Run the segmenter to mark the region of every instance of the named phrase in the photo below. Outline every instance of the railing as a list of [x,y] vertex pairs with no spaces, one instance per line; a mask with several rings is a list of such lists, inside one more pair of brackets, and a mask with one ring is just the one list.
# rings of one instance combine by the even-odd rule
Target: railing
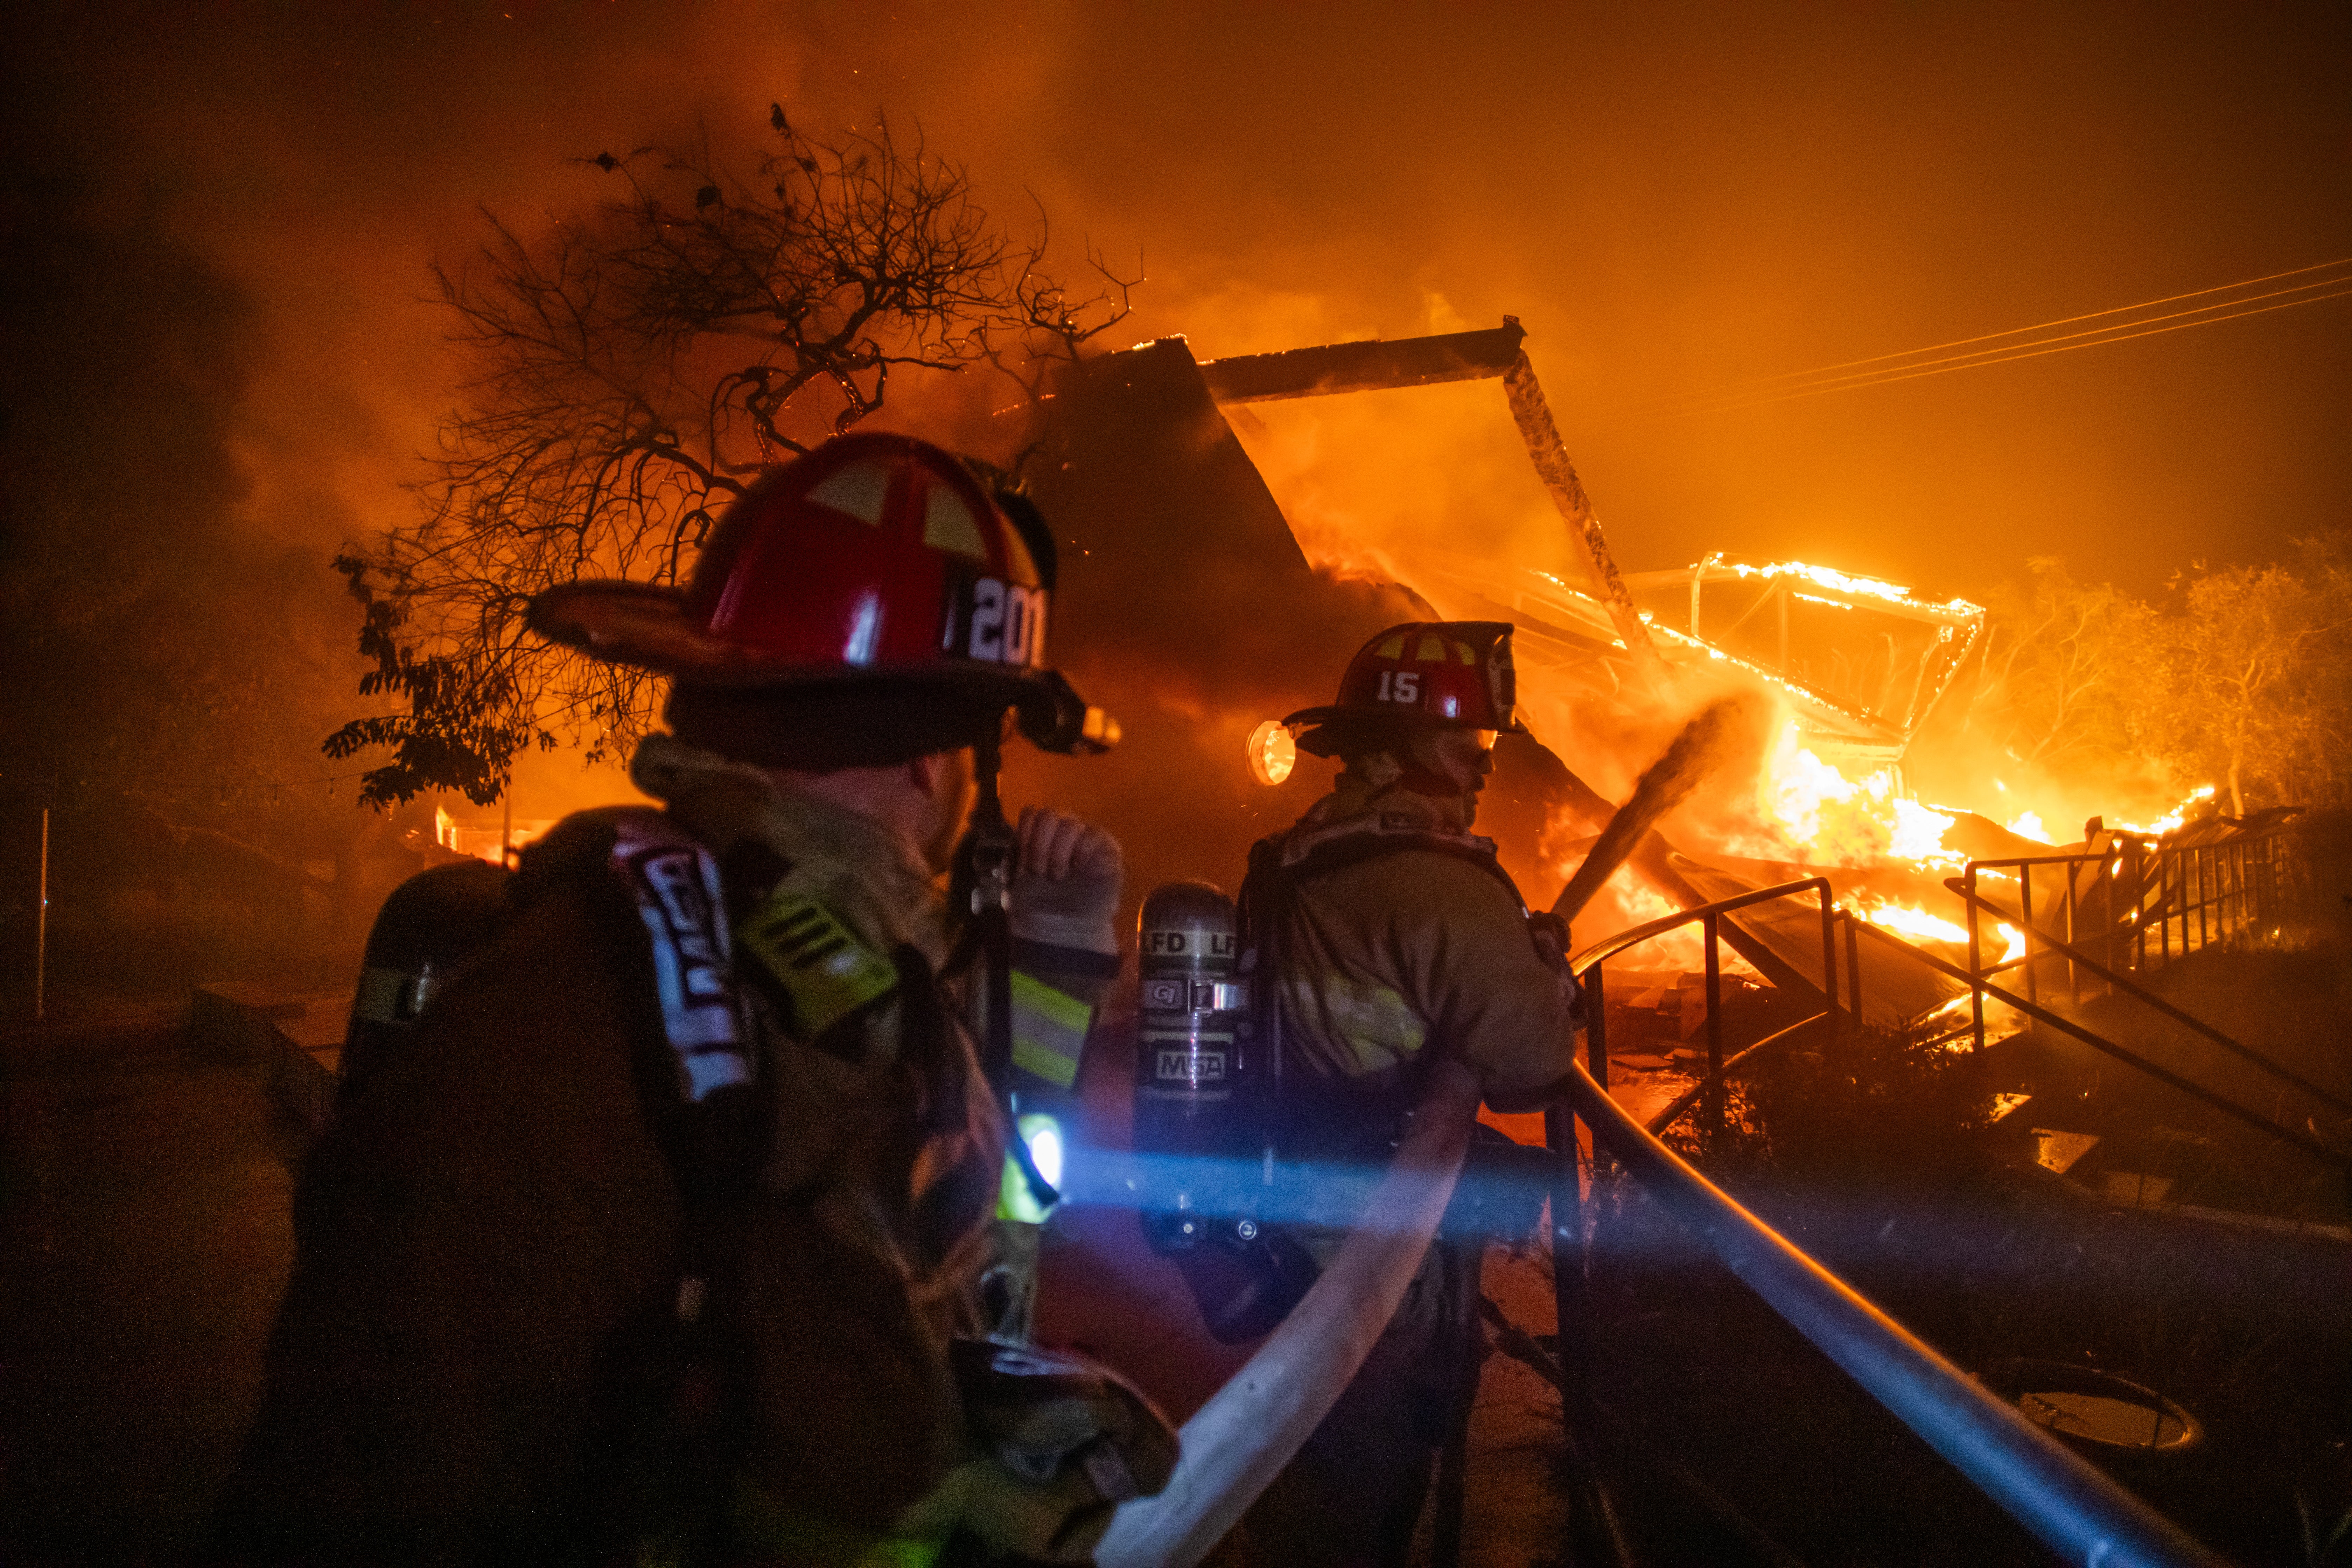
[[[1708,1104],[1711,1128],[1720,1129],[1725,1072],[1815,1022],[1837,1023],[1836,919],[1827,879],[1816,878],[1764,889],[1634,928],[1577,957],[1586,989],[1588,1069],[1573,1066],[1563,1099],[1546,1114],[1554,1163],[1551,1233],[1563,1404],[1573,1457],[1579,1433],[1594,1431],[1600,1414],[1594,1396],[1576,1121],[1589,1127],[1596,1160],[1603,1150],[1707,1243],[1735,1275],[1986,1494],[2065,1559],[2115,1567],[2162,1564],[2219,1567],[2219,1559],[1959,1370],[1719,1190],[1662,1143],[1655,1134],[1698,1100]],[[1636,944],[1695,921],[1706,929],[1709,1068],[1706,1078],[1643,1128],[1607,1094],[1604,962]],[[1823,1010],[1727,1059],[1722,1057],[1718,938],[1722,918],[1739,908],[1811,891],[1822,900]],[[1619,1563],[1631,1560],[1602,1489],[1580,1487],[1597,1554]],[[1859,1020],[1856,921],[1846,931],[1851,1010]],[[1955,974],[1955,968],[1867,926],[1872,934]]]
[[[1572,1113],[1591,1126],[1596,1150],[1605,1146],[1648,1191],[1707,1243],[1738,1279],[1988,1496],[2066,1561],[2117,1567],[2162,1564],[2218,1568],[2222,1561],[1979,1384],[1727,1195],[1628,1116],[1590,1074],[1577,1068],[1553,1120],[1566,1132]],[[1590,1345],[1563,1321],[1561,1344],[1564,1374],[1582,1393],[1563,1402],[1572,1419],[1591,1417]],[[1572,1136],[1566,1139],[1554,1212],[1576,1204]]]
[[[1812,878],[1779,884],[1671,915],[1622,931],[1570,960],[1579,973],[1585,997],[1588,1057],[1595,1078],[1605,1085],[1609,1079],[1605,1021],[1605,961],[1635,946],[1694,922],[1704,926],[1707,1072],[1693,1091],[1705,1100],[1709,1134],[1719,1134],[1723,1125],[1722,1083],[1727,1067],[1753,1057],[1757,1051],[1812,1023],[1826,1020],[1835,1028],[1837,983],[1835,940],[1837,910],[1827,878]],[[1808,893],[1818,896],[1821,905],[1824,1011],[1742,1051],[1733,1064],[1727,1064],[1722,1053],[1720,948],[1721,922],[1726,914],[1757,904]],[[1669,1121],[1689,1108],[1683,1104]]]
[[[2352,1159],[2313,1138],[2275,1121],[2266,1116],[2179,1074],[2169,1068],[2161,1068],[2139,1054],[2083,1026],[2070,1018],[2063,1018],[2035,1001],[2005,990],[1979,975],[1973,979],[1979,1007],[1987,995],[1998,1002],[2004,1002],[2038,1023],[2043,1023],[2063,1035],[2070,1035],[2095,1051],[2104,1051],[2118,1061],[2180,1091],[2258,1131],[2346,1173],[2352,1173]],[[1966,985],[1972,981],[1968,970],[1925,952],[1862,921],[1861,928],[1875,940],[1898,948],[1916,962],[1947,973]],[[2275,1064],[2239,1046],[2239,1053],[2285,1077],[2294,1077]],[[2299,1079],[2293,1081],[2320,1097],[2336,1103],[2336,1098]]]
[[[2284,853],[2288,826],[2284,821],[2208,843],[2182,843],[2172,837],[2118,832],[2109,846],[2093,853],[2023,857],[1970,861],[1965,873],[1970,972],[1985,976],[2021,967],[2026,995],[2039,1002],[2039,970],[2045,954],[2034,949],[2041,936],[2033,890],[2035,868],[2064,877],[2064,889],[2051,910],[2065,944],[2079,947],[2095,943],[2106,969],[2146,972],[2216,943],[2231,942],[2274,921],[2289,898],[2290,865]],[[2028,944],[2024,955],[1987,967],[1982,961],[1979,922],[1980,876],[1988,872],[2018,882],[2019,926]],[[2070,1004],[2081,1001],[2081,964],[2070,957],[2064,973]],[[1981,1000],[1975,1010],[1979,1045],[1982,1044]],[[2011,918],[1995,900],[1984,907],[2001,918]]]
[[[2108,994],[2128,996],[2228,1050],[2242,1059],[2324,1103],[2343,1115],[2352,1116],[2352,1101],[2318,1085],[2168,1002],[2090,957],[2086,952],[2028,925],[2024,931],[2029,942],[2035,940],[2106,984]],[[1980,906],[2000,913],[1998,906],[1970,891],[1962,879],[1948,879],[1946,886],[1969,904],[1972,912]],[[1978,984],[1979,997],[1987,987]]]

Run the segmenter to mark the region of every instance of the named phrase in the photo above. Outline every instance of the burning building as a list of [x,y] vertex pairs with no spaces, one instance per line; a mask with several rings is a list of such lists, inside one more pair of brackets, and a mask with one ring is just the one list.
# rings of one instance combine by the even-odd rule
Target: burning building
[[[1075,784],[1112,821],[1149,810],[1128,832],[1135,889],[1182,876],[1237,877],[1250,841],[1295,816],[1321,782],[1290,777],[1265,721],[1324,699],[1348,655],[1380,625],[1419,617],[1513,621],[1529,742],[1504,744],[1481,820],[1532,900],[1546,901],[1612,811],[1609,795],[1691,710],[1727,693],[1739,700],[1754,731],[1738,764],[1643,847],[1585,924],[1594,935],[1793,878],[1827,877],[1843,910],[1947,958],[1969,952],[1967,906],[1944,883],[1971,860],[2053,855],[2059,848],[2034,811],[1995,798],[1983,810],[1919,800],[1905,766],[1921,736],[1963,721],[1987,626],[1983,607],[1830,565],[1751,560],[1719,551],[1681,570],[1622,573],[1525,354],[1517,320],[1494,329],[1196,362],[1182,338],[1165,338],[1068,367],[1052,398],[1038,500],[1069,539],[1062,640],[1084,685],[1129,719],[1130,744]],[[1499,381],[1494,420],[1514,427],[1555,521],[1540,543],[1469,510],[1374,544],[1294,517],[1253,455],[1279,444],[1255,416],[1265,404]],[[1780,987],[1821,993],[1819,916],[1783,902],[1724,922],[1736,960]],[[1886,943],[1857,951],[1864,1016],[1889,1026],[1965,1008],[1968,987]],[[2045,871],[2034,900],[2044,929],[2087,930],[2084,892]],[[1972,964],[2010,965],[2026,957],[2020,923],[1983,914]],[[2099,893],[2109,927],[2147,926],[2160,894],[2117,895],[2111,876]],[[2094,823],[2075,852],[2121,869],[2127,838],[2179,824],[2133,831]],[[1654,963],[1697,968],[1696,932],[1661,939]]]

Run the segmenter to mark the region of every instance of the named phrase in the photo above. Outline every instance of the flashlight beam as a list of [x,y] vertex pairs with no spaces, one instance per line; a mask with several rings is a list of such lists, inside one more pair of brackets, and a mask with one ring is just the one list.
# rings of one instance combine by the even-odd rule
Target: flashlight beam
[[1327,1415],[1389,1322],[1427,1249],[1455,1186],[1480,1098],[1475,1080],[1459,1063],[1442,1061],[1388,1172],[1373,1194],[1371,1209],[1388,1223],[1355,1228],[1307,1296],[1251,1358],[1181,1429],[1182,1456],[1170,1482],[1157,1496],[1123,1504],[1094,1556],[1102,1568],[1193,1568],[1215,1546]]

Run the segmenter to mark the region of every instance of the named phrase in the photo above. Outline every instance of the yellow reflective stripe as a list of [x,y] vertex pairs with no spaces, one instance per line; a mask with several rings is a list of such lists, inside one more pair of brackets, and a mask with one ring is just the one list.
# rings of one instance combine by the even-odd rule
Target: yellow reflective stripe
[[760,1483],[744,1477],[737,1482],[731,1523],[736,1543],[763,1556],[781,1559],[802,1568],[931,1568],[946,1548],[946,1538],[928,1539],[879,1535],[854,1527],[819,1520],[791,1507]]
[[1322,1027],[1318,1030],[1343,1046],[1353,1059],[1349,1070],[1356,1076],[1373,1073],[1409,1058],[1420,1050],[1426,1040],[1426,1025],[1399,992],[1330,971],[1318,975],[1290,975],[1284,984],[1292,1013]]
[[813,1039],[852,1012],[890,993],[898,984],[897,970],[890,962],[867,948],[849,927],[823,905],[803,894],[779,889],[762,907],[737,925],[736,940],[774,975],[793,1003],[794,1030],[803,1039]]
[[1089,1005],[1017,970],[1011,980],[1013,1039],[1012,1058],[1016,1066],[1064,1089],[1074,1088],[1082,1051],[1094,1012]]

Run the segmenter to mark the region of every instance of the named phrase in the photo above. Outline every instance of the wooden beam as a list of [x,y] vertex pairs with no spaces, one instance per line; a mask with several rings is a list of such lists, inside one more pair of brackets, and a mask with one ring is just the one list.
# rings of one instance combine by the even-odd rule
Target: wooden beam
[[1516,318],[1507,316],[1501,328],[1390,341],[1375,340],[1213,360],[1199,365],[1212,395],[1219,403],[1247,403],[1360,391],[1391,389],[1502,376],[1517,358],[1524,333]]
[[1527,356],[1521,351],[1503,376],[1507,402],[1538,476],[1567,526],[1572,545],[1591,574],[1595,592],[1638,671],[1654,684],[1664,684],[1668,674],[1624,584]]

